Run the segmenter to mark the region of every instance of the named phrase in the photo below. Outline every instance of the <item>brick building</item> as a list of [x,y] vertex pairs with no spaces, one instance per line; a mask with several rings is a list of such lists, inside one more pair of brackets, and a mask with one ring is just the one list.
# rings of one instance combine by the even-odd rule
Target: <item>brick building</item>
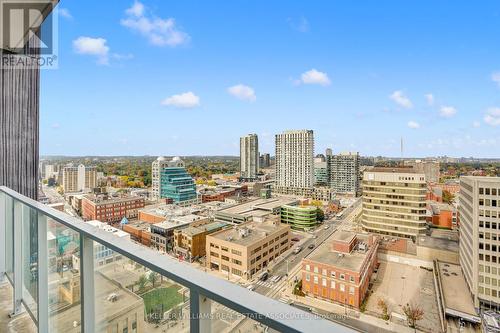
[[334,234],[332,243],[326,242],[321,245],[308,257],[303,259],[301,268],[302,278],[302,291],[310,296],[359,308],[366,294],[371,276],[377,264],[377,253],[379,240],[377,236],[369,234],[359,234],[343,231],[339,231]]
[[102,222],[113,223],[121,221],[125,217],[128,219],[132,219],[137,218],[139,209],[144,207],[145,201],[143,197],[130,196],[118,198],[109,198],[103,195],[95,196],[97,195],[87,195],[82,198],[82,217],[86,220],[97,220]]

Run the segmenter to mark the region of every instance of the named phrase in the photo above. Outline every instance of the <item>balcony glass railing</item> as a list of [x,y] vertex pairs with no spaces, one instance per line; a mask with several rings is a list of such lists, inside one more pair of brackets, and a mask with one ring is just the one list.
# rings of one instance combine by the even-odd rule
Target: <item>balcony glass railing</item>
[[12,314],[16,314],[27,311],[40,332],[109,332],[113,333],[166,332],[223,332],[240,331],[319,332],[353,332],[350,328],[326,320],[228,282],[132,241],[128,237],[103,230],[23,196],[5,187],[0,187],[0,281],[6,278],[12,286],[13,294]]

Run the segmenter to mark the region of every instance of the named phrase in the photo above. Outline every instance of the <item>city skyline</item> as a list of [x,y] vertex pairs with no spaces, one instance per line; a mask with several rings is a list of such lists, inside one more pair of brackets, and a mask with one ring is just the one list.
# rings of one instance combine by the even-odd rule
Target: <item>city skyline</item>
[[[338,152],[354,150],[365,156],[400,156],[400,137],[405,140],[405,156],[455,156],[494,157],[494,149],[500,142],[498,131],[500,120],[500,72],[497,22],[500,9],[493,1],[480,7],[470,4],[409,2],[399,6],[384,1],[353,8],[339,3],[291,4],[238,3],[215,9],[207,3],[197,3],[197,11],[182,3],[163,3],[159,1],[126,2],[118,4],[99,3],[101,20],[96,21],[88,3],[69,2],[61,4],[59,15],[59,69],[42,71],[40,146],[42,155],[238,155],[238,138],[246,133],[257,133],[262,152],[273,152],[274,134],[290,129],[312,128],[315,132],[316,150],[322,153],[328,146]],[[165,22],[168,28],[158,26],[157,22]],[[78,140],[64,140],[75,136]]]

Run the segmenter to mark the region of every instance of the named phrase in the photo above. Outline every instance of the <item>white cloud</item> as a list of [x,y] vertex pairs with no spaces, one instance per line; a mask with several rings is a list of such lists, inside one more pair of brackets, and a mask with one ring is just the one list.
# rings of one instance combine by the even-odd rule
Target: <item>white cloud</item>
[[450,106],[442,106],[440,109],[440,114],[442,117],[449,118],[454,116],[457,112],[457,111],[454,107]]
[[256,100],[256,97],[255,92],[253,88],[242,84],[238,84],[227,89],[228,93],[241,100],[250,101],[252,102]]
[[473,124],[472,124],[474,128],[479,128],[481,125],[480,121],[473,121]]
[[109,63],[109,59],[108,55],[109,51],[109,47],[106,45],[107,41],[103,38],[95,38],[82,36],[77,38],[77,39],[73,41],[73,47],[76,53],[81,54],[96,56],[98,64],[104,64],[104,65]]
[[164,19],[146,14],[144,5],[138,1],[135,1],[133,5],[125,11],[127,17],[120,21],[122,25],[146,37],[151,44],[158,46],[167,46],[174,47],[180,45],[185,44],[190,40],[190,36],[186,33],[178,29],[174,18],[166,18]]
[[483,119],[484,119],[485,123],[486,123],[492,126],[496,126],[500,125],[500,108],[498,107],[492,107],[487,110],[485,115]]
[[491,80],[498,84],[500,88],[500,71],[496,71],[498,72],[493,72],[491,75]]
[[411,101],[408,97],[406,97],[402,91],[398,90],[399,91],[395,91],[388,97],[392,100],[399,105],[405,108],[412,108],[413,106],[412,102]]
[[167,106],[173,106],[179,108],[192,108],[196,107],[200,105],[200,98],[197,96],[192,92],[187,92],[185,93],[179,94],[171,96],[165,99],[161,102],[162,105]]
[[74,18],[73,17],[67,8],[58,8],[58,12],[60,16],[70,20]]
[[435,101],[433,94],[429,93],[425,95],[425,100],[426,98],[427,103],[429,106],[433,106]]
[[414,121],[409,121],[407,124],[409,128],[416,129],[420,128],[420,124]]
[[144,15],[144,10],[145,8],[143,4],[138,1],[135,1],[133,5],[131,7],[126,10],[126,14],[131,16],[140,17]]
[[311,70],[304,72],[301,76],[301,83],[306,84],[318,84],[323,86],[327,86],[331,84],[331,82],[327,74],[323,72],[318,71],[315,69],[311,69]]

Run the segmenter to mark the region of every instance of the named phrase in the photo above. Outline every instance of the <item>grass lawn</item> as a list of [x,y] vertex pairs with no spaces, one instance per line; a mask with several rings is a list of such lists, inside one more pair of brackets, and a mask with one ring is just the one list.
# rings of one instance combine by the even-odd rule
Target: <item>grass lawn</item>
[[144,300],[146,311],[146,313],[150,313],[152,310],[156,310],[161,309],[161,304],[163,304],[163,310],[164,312],[170,309],[183,301],[183,296],[177,292],[181,287],[177,285],[173,285],[165,288],[158,288],[148,292],[143,295],[142,296]]

